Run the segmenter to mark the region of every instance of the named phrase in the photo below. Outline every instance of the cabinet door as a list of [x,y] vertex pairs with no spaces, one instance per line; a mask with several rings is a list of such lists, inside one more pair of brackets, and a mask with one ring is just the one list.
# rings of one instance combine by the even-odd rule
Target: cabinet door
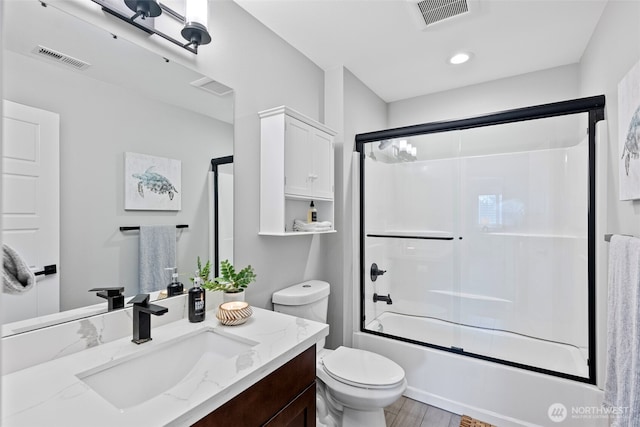
[[311,150],[312,169],[311,180],[312,196],[318,198],[329,199],[333,199],[334,193],[334,162],[333,139],[331,136],[317,129],[313,129],[312,137]]
[[285,119],[285,142],[284,146],[285,184],[285,194],[310,197],[310,179],[312,174],[310,161],[311,159],[310,154],[313,128],[306,124],[296,119],[287,116]]
[[292,401],[283,409],[264,425],[264,427],[316,427],[316,384],[314,382],[303,392]]

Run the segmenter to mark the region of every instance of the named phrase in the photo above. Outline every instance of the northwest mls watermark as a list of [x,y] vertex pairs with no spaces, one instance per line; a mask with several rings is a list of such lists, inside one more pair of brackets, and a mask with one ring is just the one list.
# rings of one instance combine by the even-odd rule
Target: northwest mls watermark
[[550,420],[555,423],[560,423],[568,419],[580,419],[584,420],[589,419],[617,419],[626,418],[628,409],[629,408],[625,407],[584,406],[573,406],[569,409],[561,403],[555,403],[549,406],[547,413]]

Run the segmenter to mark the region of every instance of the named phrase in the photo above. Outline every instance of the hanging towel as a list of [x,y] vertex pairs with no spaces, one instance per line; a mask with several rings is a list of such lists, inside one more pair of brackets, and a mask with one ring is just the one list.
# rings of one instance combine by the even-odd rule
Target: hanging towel
[[640,419],[640,239],[633,237],[613,235],[610,242],[609,257],[607,347],[607,360],[604,400],[605,405],[620,411],[613,425],[635,427]]
[[11,294],[18,294],[27,291],[34,285],[36,280],[34,275],[25,261],[14,249],[3,243],[3,292]]
[[176,228],[174,224],[170,226],[140,226],[139,249],[139,287],[140,293],[148,293],[166,288],[171,280],[171,271],[164,269],[176,266]]

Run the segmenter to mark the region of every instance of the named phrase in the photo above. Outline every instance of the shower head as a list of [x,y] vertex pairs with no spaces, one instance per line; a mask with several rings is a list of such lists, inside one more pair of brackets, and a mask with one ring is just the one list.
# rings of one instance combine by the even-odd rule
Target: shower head
[[392,144],[393,140],[389,140],[384,140],[380,142],[378,148],[379,150],[383,150],[390,146]]

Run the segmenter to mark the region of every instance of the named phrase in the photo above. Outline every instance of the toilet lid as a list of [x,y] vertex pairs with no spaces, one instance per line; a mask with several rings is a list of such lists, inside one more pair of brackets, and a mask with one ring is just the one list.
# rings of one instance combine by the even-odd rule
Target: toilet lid
[[388,358],[372,352],[340,346],[335,350],[323,358],[322,362],[325,370],[330,376],[339,381],[351,385],[363,387],[386,387],[393,386],[403,381],[405,374],[404,370],[397,364]]

